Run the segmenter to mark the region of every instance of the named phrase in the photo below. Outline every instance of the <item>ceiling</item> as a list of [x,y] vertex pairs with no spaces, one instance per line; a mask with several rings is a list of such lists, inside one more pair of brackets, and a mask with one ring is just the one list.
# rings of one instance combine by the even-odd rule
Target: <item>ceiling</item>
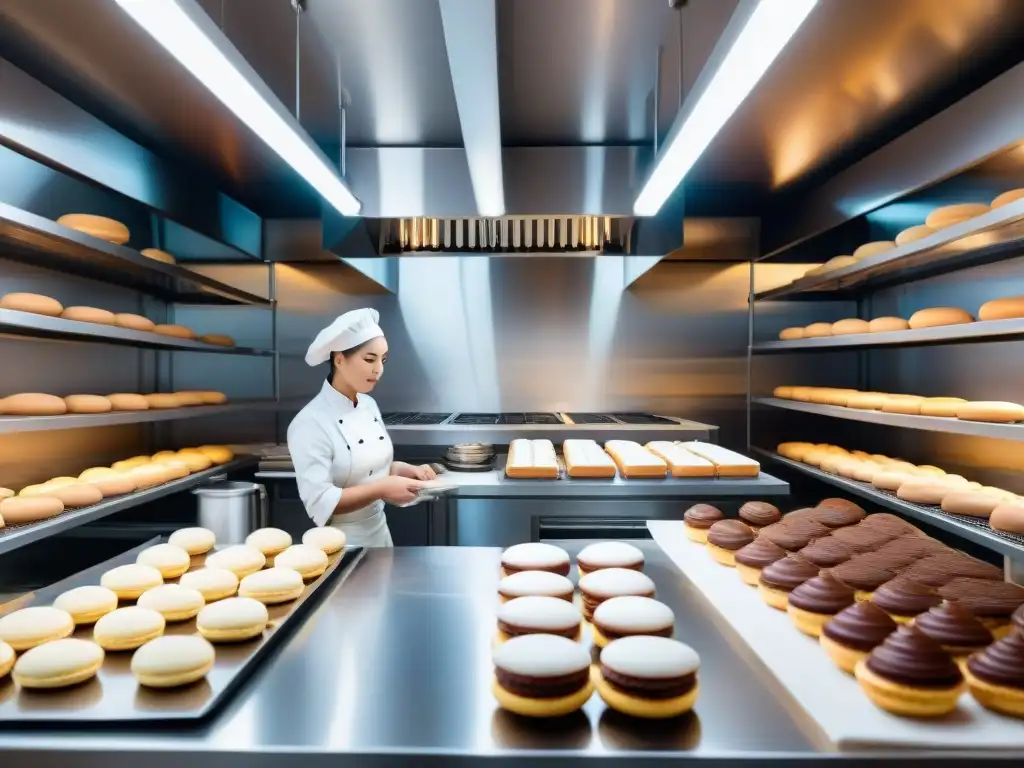
[[[851,163],[1023,59],[1024,3],[1019,0],[822,0],[807,22],[688,177],[687,198],[702,215],[753,214],[780,190],[806,184]],[[497,32],[502,143],[506,146],[651,145],[654,133],[654,90],[658,71],[658,127],[662,136],[672,124],[682,93],[693,84],[738,0],[692,0],[679,12],[663,0],[497,0]],[[296,107],[296,46],[298,40],[299,120],[331,157],[337,157],[341,133],[339,103],[346,106],[346,136],[349,146],[460,147],[462,137],[438,0],[306,0],[306,11],[297,18],[288,0],[199,0],[284,104]],[[141,144],[186,166],[207,173],[229,194],[264,216],[304,215],[319,208],[315,197],[286,166],[129,20],[112,0],[5,0],[0,11],[0,44],[6,58]]]

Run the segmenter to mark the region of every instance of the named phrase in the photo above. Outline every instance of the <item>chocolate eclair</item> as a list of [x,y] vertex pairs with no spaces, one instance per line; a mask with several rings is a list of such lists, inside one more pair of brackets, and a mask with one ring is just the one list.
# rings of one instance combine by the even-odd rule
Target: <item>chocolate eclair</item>
[[998,640],[1006,635],[1012,627],[1010,619],[1014,612],[1024,604],[1024,588],[1010,582],[964,577],[959,577],[939,588],[939,595],[948,600],[955,600],[975,614]]
[[742,580],[749,585],[757,587],[760,578],[762,569],[787,555],[786,551],[761,536],[735,553],[736,568]]
[[787,610],[789,596],[792,591],[805,582],[819,574],[819,568],[799,555],[791,553],[785,557],[763,568],[758,585],[759,593],[768,605],[779,610]]
[[742,521],[756,531],[764,527],[777,522],[781,519],[782,515],[778,507],[763,501],[748,501],[739,508],[739,516]]
[[908,578],[903,577],[893,579],[883,584],[875,590],[871,601],[884,610],[898,623],[908,623],[915,617],[942,603],[942,599],[935,589],[915,582]]
[[856,525],[838,529],[832,532],[832,536],[836,539],[842,541],[859,553],[874,551],[895,538],[893,534],[882,531],[877,531],[864,527],[864,522]]
[[863,508],[851,501],[839,498],[829,498],[823,500],[817,505],[815,519],[830,528],[838,528],[853,525],[865,518],[867,513]]
[[916,717],[939,716],[952,712],[963,689],[963,675],[952,657],[936,642],[911,625],[902,625],[855,667],[855,675],[862,689],[877,706],[898,715]]
[[890,513],[875,513],[866,516],[859,524],[871,530],[888,533],[894,537],[902,536],[907,534],[916,533],[921,534],[920,529],[902,518]]
[[717,562],[731,567],[735,565],[734,553],[755,540],[755,533],[744,523],[738,520],[722,520],[713,524],[707,531],[707,547],[710,554]]
[[897,629],[897,625],[888,614],[870,602],[862,601],[854,604],[840,612],[832,619],[824,624],[820,638],[821,645],[836,665],[846,672],[853,674],[856,663],[866,658],[871,651]]
[[996,712],[1024,719],[1024,635],[1017,629],[1007,636],[969,658],[966,663],[966,678],[971,695],[983,706]]
[[839,581],[833,576],[826,572],[804,582],[789,594],[787,611],[797,628],[802,632],[813,637],[819,637],[825,623],[838,613],[855,602],[855,594],[853,589]]
[[684,511],[684,527],[688,537],[695,542],[702,543],[707,543],[707,532],[714,523],[724,519],[726,515],[717,508],[708,504],[697,504]]
[[914,626],[937,642],[958,661],[963,661],[971,654],[991,644],[994,640],[993,635],[972,612],[958,603],[944,600],[941,604],[914,618]]
[[857,590],[857,600],[869,600],[877,588],[897,575],[894,571],[883,567],[872,562],[863,555],[859,555],[830,570],[832,575]]
[[759,532],[759,536],[763,536],[773,543],[790,552],[795,552],[806,546],[812,541],[828,534],[830,529],[815,520],[805,519],[790,520],[787,515],[781,522],[766,527]]
[[852,547],[846,543],[829,535],[815,540],[800,550],[801,556],[821,568],[829,568],[834,567],[852,558],[855,553]]

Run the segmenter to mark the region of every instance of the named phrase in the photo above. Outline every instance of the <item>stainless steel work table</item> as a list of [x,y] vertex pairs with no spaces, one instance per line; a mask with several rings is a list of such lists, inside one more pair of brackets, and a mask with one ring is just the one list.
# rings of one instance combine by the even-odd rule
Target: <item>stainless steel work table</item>
[[[484,759],[519,765],[555,759],[578,764],[581,758],[618,759],[633,766],[656,760],[700,758],[778,760],[820,757],[788,708],[787,697],[753,660],[722,637],[709,606],[651,541],[638,542],[648,556],[646,571],[656,581],[660,598],[675,608],[678,635],[701,653],[701,695],[695,713],[676,722],[644,724],[608,712],[596,694],[579,716],[548,722],[527,722],[498,710],[490,692],[492,639],[495,631],[499,550],[478,548],[420,548],[371,551],[288,642],[207,727],[194,731],[77,733],[65,732],[0,732],[0,762],[4,765],[175,768],[291,766],[475,764]],[[575,552],[586,542],[572,542],[568,547]]]

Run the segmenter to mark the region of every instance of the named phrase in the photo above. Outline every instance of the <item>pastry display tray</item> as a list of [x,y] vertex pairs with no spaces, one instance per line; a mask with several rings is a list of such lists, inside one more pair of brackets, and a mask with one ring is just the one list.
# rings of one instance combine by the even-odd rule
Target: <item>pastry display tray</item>
[[897,717],[874,706],[853,678],[836,667],[816,640],[799,632],[786,614],[765,604],[755,589],[743,583],[734,570],[711,559],[704,545],[689,541],[681,521],[648,521],[647,526],[655,541],[724,620],[727,626],[759,659],[836,748],[845,751],[885,748],[969,749],[1019,750],[1024,741],[1024,722],[986,711],[967,692],[960,698],[956,712],[945,717],[927,720]]
[[[58,726],[62,728],[109,726],[124,727],[167,724],[186,726],[199,723],[215,714],[262,664],[271,661],[275,652],[302,623],[319,602],[326,590],[346,578],[365,553],[361,547],[350,547],[330,558],[328,568],[322,576],[307,585],[303,594],[296,601],[268,607],[271,621],[261,638],[239,644],[217,644],[214,667],[204,680],[181,688],[153,689],[140,686],[129,671],[132,652],[108,652],[96,678],[77,686],[51,691],[25,690],[15,684],[10,675],[0,681],[0,728],[7,729]],[[31,605],[49,605],[62,592],[78,586],[99,584],[102,573],[115,566],[134,562],[140,550],[162,541],[156,538],[150,542],[43,589],[27,594],[0,607],[0,615]],[[193,620],[167,624],[166,634],[195,634],[196,626]],[[91,639],[93,630],[91,626],[76,630],[75,637]],[[195,556],[190,570],[202,567],[206,556]],[[132,601],[120,601],[120,607]]]

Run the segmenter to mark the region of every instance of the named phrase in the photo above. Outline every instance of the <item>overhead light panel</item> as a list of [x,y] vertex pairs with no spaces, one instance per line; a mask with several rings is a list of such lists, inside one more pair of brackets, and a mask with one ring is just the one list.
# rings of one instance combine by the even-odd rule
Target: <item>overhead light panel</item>
[[115,0],[119,6],[219,99],[232,112],[343,215],[352,216],[359,214],[361,204],[337,174],[327,158],[221,31],[194,0]]
[[696,100],[688,111],[684,106],[671,129],[653,170],[634,203],[634,213],[639,216],[654,216],[677,187],[730,117],[749,94],[816,5],[818,0],[742,0],[693,90]]

